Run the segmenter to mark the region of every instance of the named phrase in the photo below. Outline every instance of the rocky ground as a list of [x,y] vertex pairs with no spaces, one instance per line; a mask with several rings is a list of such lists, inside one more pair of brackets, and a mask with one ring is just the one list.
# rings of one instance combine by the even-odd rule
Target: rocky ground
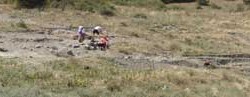
[[[236,68],[248,72],[250,68],[247,64],[250,62],[250,58],[249,55],[240,54],[236,55],[217,55],[195,56],[182,56],[160,55],[153,56],[153,55],[136,54],[128,55],[115,52],[112,52],[112,45],[110,49],[105,51],[97,50],[86,50],[84,44],[87,44],[87,40],[83,43],[79,45],[78,41],[73,39],[73,36],[75,36],[75,32],[72,30],[62,30],[59,29],[51,31],[40,31],[8,32],[0,32],[0,45],[1,43],[0,52],[0,56],[7,58],[12,58],[24,60],[29,63],[31,62],[37,64],[52,60],[59,59],[74,57],[82,58],[89,57],[105,57],[110,58],[119,65],[129,68],[151,68],[155,69],[158,68],[162,68],[172,66],[184,66],[198,68],[204,68],[203,63],[207,60],[211,61],[212,64],[217,68]],[[120,37],[112,37],[113,44],[117,43],[114,41],[121,41]]]

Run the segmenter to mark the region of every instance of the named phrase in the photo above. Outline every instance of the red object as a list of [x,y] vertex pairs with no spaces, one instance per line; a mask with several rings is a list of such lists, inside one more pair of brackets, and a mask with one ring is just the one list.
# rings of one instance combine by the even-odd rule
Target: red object
[[107,36],[102,36],[100,39],[101,43],[104,44],[108,44],[109,39],[108,38]]

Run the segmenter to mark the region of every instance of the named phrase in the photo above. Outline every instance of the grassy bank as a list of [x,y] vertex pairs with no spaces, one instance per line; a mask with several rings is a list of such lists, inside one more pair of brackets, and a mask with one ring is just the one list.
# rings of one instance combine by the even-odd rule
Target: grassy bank
[[43,65],[23,64],[18,63],[12,60],[1,59],[0,71],[0,78],[1,84],[0,95],[3,97],[75,97],[139,97],[246,97],[250,96],[249,77],[245,76],[238,71],[232,70],[222,70],[218,69],[214,70],[204,69],[180,68],[166,68],[154,70],[155,69],[141,69],[139,70],[127,69],[115,64],[112,59],[102,58],[85,58],[84,60],[76,59],[61,60],[48,62],[44,63]]

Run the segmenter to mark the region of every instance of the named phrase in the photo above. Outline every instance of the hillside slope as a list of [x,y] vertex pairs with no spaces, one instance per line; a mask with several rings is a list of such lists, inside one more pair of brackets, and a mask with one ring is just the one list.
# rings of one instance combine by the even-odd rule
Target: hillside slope
[[[177,3],[165,5],[159,9],[156,4],[151,6],[145,3],[125,4],[111,3],[108,9],[102,10],[102,7],[93,11],[76,10],[71,8],[60,8],[30,9],[15,9],[13,6],[4,4],[0,5],[0,81],[1,87],[0,94],[6,97],[24,97],[28,96],[35,97],[39,96],[44,97],[115,97],[119,96],[130,97],[164,97],[166,96],[175,97],[250,97],[249,80],[250,69],[249,65],[250,61],[249,56],[250,39],[249,32],[250,26],[249,11],[241,0],[228,1],[226,0],[209,0],[212,2],[210,6],[202,6],[202,9],[197,9],[196,3]],[[79,25],[85,26],[87,34],[91,35],[91,28],[97,25],[103,26],[106,31],[105,34],[111,35],[111,47],[106,51],[101,51],[97,50],[91,51],[87,50],[73,38]],[[203,67],[204,61],[210,59],[215,61],[215,67],[209,68]]]

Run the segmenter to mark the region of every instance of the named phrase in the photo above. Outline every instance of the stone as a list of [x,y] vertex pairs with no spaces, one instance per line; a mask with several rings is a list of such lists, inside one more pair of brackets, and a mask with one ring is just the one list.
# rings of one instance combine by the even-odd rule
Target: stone
[[124,59],[131,59],[133,57],[131,56],[125,56]]
[[8,50],[4,48],[0,48],[0,52],[8,52]]
[[54,46],[52,46],[51,49],[54,50],[58,50],[58,47]]
[[50,40],[47,38],[38,38],[33,40],[35,42],[42,42]]
[[26,46],[24,46],[20,48],[24,49],[28,49],[27,48]]
[[64,48],[59,49],[61,50],[55,50],[51,49],[50,52],[58,57],[66,57],[75,56],[74,52],[73,51],[69,49],[64,47]]
[[35,48],[41,48],[43,46],[41,45],[36,45]]
[[71,47],[75,48],[79,48],[81,46],[77,44],[76,44]]
[[73,56],[74,56],[74,54],[72,50],[68,50],[67,53],[68,55]]

